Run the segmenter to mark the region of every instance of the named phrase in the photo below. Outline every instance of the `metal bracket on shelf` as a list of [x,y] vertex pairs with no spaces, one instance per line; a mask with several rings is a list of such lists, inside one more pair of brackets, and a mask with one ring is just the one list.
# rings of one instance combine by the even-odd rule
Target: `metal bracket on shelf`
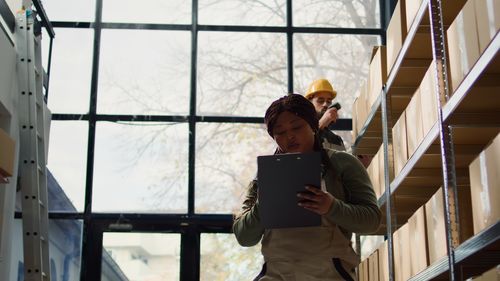
[[442,158],[445,219],[448,256],[449,272],[450,280],[458,279],[458,270],[456,270],[455,255],[454,250],[459,244],[459,215],[457,203],[457,187],[455,165],[455,158],[453,146],[452,128],[448,124],[444,122],[442,107],[449,98],[449,90],[447,76],[447,65],[446,46],[442,14],[442,5],[441,0],[430,0],[428,5],[431,27],[433,56],[437,72],[437,92],[436,97],[438,101],[438,120],[440,144]]

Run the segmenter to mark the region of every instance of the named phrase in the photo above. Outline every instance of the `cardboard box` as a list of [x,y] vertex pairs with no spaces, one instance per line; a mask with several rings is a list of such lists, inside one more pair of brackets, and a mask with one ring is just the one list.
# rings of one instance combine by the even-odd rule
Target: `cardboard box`
[[369,263],[368,259],[366,259],[362,261],[358,267],[358,277],[359,281],[369,281],[369,267],[368,263]]
[[387,39],[387,69],[388,73],[390,73],[404,41],[406,37],[407,31],[406,23],[405,0],[399,0],[395,8],[392,16],[386,31]]
[[375,252],[372,253],[368,259],[369,265],[369,273],[370,281],[377,281],[381,280],[379,276],[379,261],[378,252],[376,249]]
[[418,11],[422,3],[422,0],[409,0],[411,1],[406,1],[405,5],[406,7],[405,11],[406,13],[406,20],[407,32],[411,27]]
[[389,275],[388,254],[388,245],[387,240],[378,248],[379,258],[379,277],[380,281],[387,280],[389,280]]
[[370,164],[367,169],[369,176],[373,186],[374,191],[378,200],[379,196],[380,198],[380,183],[379,174],[380,176],[379,169],[379,164],[378,157],[379,153],[377,153],[373,158]]
[[487,227],[497,222],[500,218],[500,206],[497,199],[500,198],[500,175],[499,171],[500,163],[500,133],[493,141],[469,166],[471,190],[470,190],[472,207],[473,225],[474,234],[478,233]]
[[380,95],[382,90],[382,86],[386,83],[387,77],[387,68],[386,47],[384,46],[374,46],[375,53],[371,61],[369,69],[369,75],[367,92],[367,108],[370,109]]
[[[460,11],[467,0],[443,0],[442,3],[442,9],[444,25],[449,26],[455,18],[459,11]],[[409,30],[414,21],[419,8],[422,4],[422,0],[412,0],[405,2],[406,8],[406,14],[407,30]],[[429,25],[429,18],[424,16],[421,22],[421,25]]]
[[403,113],[396,123],[392,129],[393,144],[394,162],[394,176],[397,176],[402,169],[405,165],[408,159],[408,152],[406,130],[406,115],[404,111]]
[[357,135],[359,135],[359,133],[362,129],[364,124],[365,123],[369,113],[369,109],[367,108],[366,93],[366,82],[364,82],[361,87],[360,87],[356,105],[356,115],[357,113],[356,119],[357,125],[356,123]]
[[497,265],[497,266],[489,270],[481,275],[482,276],[477,279],[473,279],[475,280],[484,281],[500,281],[500,265]]
[[479,57],[479,46],[475,13],[474,1],[472,0],[466,3],[461,11],[457,16],[447,31],[447,38],[449,58],[451,85],[452,93],[456,90],[464,78],[468,73]]
[[408,154],[408,158],[411,158],[423,139],[424,135],[423,130],[422,114],[421,105],[421,100],[420,89],[417,89],[413,95],[405,111],[406,115],[406,126],[407,140]]
[[458,196],[459,215],[460,223],[459,221],[460,227],[460,236],[459,238],[461,243],[465,241],[474,235],[473,224],[472,207],[470,189],[470,185],[461,186],[457,186]]
[[422,126],[423,134],[424,138],[425,138],[434,124],[438,121],[438,104],[436,96],[437,88],[437,75],[436,71],[435,62],[433,61],[429,67],[419,87],[421,96],[420,99],[421,104],[420,107],[425,114],[421,114],[422,120]]
[[4,130],[0,129],[0,175],[4,177],[11,177],[14,172],[14,166],[15,146],[15,142]]
[[[430,265],[447,255],[445,220],[444,210],[443,191],[441,187],[425,205],[426,226],[427,232],[429,265]],[[461,243],[465,241],[472,236],[472,231],[473,231],[471,223],[472,219],[470,190],[470,186],[457,186],[458,197],[460,234],[459,241]]]
[[482,53],[500,29],[500,2],[497,0],[474,0],[475,7],[475,11],[479,44],[479,52]]
[[398,281],[408,280],[411,276],[411,268],[410,255],[409,226],[408,224],[405,224],[393,234],[394,254],[394,270],[395,280]]
[[425,218],[425,206],[420,207],[408,221],[409,226],[410,244],[412,246],[411,257],[411,276],[413,276],[425,269],[429,265],[428,261],[427,244],[427,238]]
[[428,246],[429,264],[431,265],[443,257],[447,255],[447,245],[444,214],[443,192],[441,187],[425,205],[426,225],[427,236],[428,242]]
[[378,151],[372,159],[370,164],[368,168],[368,172],[373,185],[374,189],[377,199],[381,197],[385,191],[385,186],[384,163],[384,156],[383,145],[381,145]]
[[[379,153],[378,159],[377,159],[379,163],[378,163],[379,183],[379,189],[380,195],[379,197],[383,195],[386,189],[385,175],[384,172],[385,167],[384,158],[383,144],[382,144],[379,150],[378,155]],[[390,180],[392,180],[391,177]]]

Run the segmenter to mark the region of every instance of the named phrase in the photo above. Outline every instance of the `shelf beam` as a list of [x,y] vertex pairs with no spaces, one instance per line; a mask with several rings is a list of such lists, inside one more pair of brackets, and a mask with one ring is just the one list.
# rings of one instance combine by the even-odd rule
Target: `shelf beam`
[[[462,276],[464,280],[476,274],[479,274],[497,265],[500,258],[500,222],[498,222],[467,240],[456,248],[455,253],[456,262],[457,262],[459,266],[468,268],[468,270],[461,270],[464,272],[464,276]],[[448,261],[446,257],[445,257],[431,265],[421,272],[409,279],[410,281],[431,280],[441,278],[445,278],[449,270]],[[471,268],[476,268],[476,270],[471,270]]]

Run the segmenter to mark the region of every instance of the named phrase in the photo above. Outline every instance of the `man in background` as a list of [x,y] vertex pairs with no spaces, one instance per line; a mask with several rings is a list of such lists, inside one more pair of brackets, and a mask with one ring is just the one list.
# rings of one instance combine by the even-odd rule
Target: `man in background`
[[323,147],[342,151],[346,151],[344,143],[341,137],[332,132],[328,127],[336,122],[338,118],[338,109],[335,107],[330,107],[337,94],[330,82],[326,79],[317,79],[310,84],[305,95],[304,95],[314,106],[319,118],[319,128],[320,138],[322,141]]

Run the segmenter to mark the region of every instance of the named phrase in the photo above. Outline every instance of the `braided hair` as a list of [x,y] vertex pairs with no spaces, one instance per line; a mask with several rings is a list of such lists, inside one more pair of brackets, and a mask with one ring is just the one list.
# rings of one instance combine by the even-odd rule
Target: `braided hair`
[[314,107],[312,103],[301,95],[297,94],[289,94],[291,95],[284,96],[273,102],[266,111],[264,119],[269,135],[273,138],[273,130],[279,116],[283,112],[287,111],[305,120],[316,134],[319,129],[318,117]]
[[[322,161],[325,167],[329,167],[330,163],[328,155],[322,146],[319,131],[319,122],[318,115],[312,103],[300,94],[290,94],[280,98],[272,103],[266,111],[264,119],[267,129],[269,135],[274,138],[273,131],[275,125],[280,114],[287,111],[301,118],[307,122],[312,129],[315,137],[313,151],[319,151],[322,155]],[[275,154],[280,154],[282,153],[277,147]]]

